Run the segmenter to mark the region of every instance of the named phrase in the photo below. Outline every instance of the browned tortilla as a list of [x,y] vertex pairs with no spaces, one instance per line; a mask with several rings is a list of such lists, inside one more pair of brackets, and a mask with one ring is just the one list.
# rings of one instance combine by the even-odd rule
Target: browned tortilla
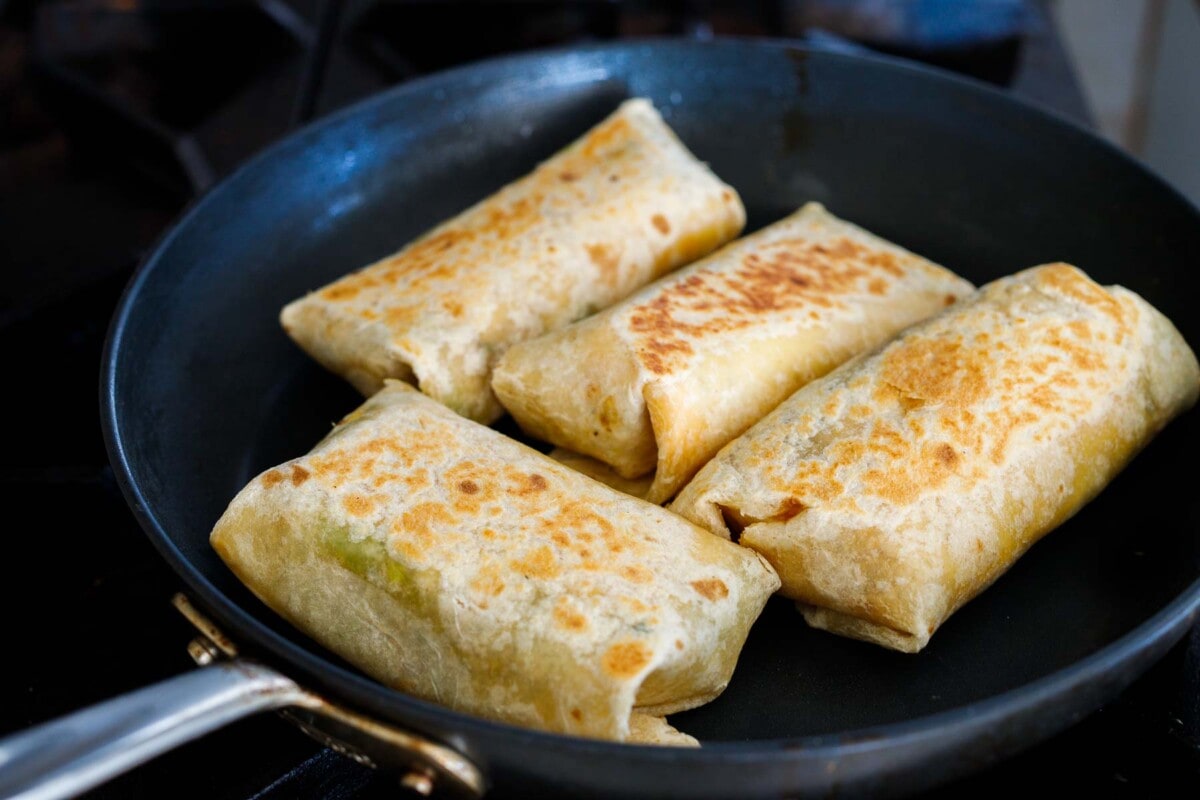
[[765,555],[783,579],[783,594],[798,601],[809,624],[911,653],[920,649],[953,612],[992,583],[1035,542],[1090,500],[1169,420],[1196,402],[1200,376],[1195,356],[1168,319],[1135,294],[1121,287],[1101,288],[1072,266],[1056,264],[1028,270],[985,286],[974,297],[909,330],[878,352],[850,363],[800,390],[719,454],[681,492],[670,508],[725,538],[740,531],[740,543]]
[[288,305],[281,314],[286,333],[322,364],[345,377],[367,396],[380,388],[387,377],[405,380],[463,415],[481,422],[493,422],[502,411],[489,386],[493,362],[512,344],[539,335],[603,309],[663,273],[703,255],[737,235],[745,221],[740,198],[689,153],[646,100],[631,100],[583,137],[529,174],[436,228],[402,250]]
[[750,626],[780,582],[769,567],[753,552],[719,539],[668,511],[603,486],[488,428],[472,423],[400,382],[390,382],[309,453],[259,475],[235,498],[212,532],[212,544],[228,565],[265,603],[317,640],[389,686],[468,713],[551,731],[600,738],[680,744],[692,741],[654,718],[710,701],[726,687]]
[[657,503],[667,500],[715,453],[798,388],[860,352],[879,345],[905,327],[936,313],[974,288],[945,269],[830,214],[820,204],[810,203],[794,214],[650,286],[603,313],[509,349],[494,371],[493,388],[502,403],[529,434],[599,461],[592,466],[572,457],[569,462],[591,475]]

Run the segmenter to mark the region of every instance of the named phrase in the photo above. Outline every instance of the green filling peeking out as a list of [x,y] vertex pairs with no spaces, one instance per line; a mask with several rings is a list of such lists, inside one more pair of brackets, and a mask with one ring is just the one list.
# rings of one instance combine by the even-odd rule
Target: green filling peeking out
[[355,541],[351,539],[349,526],[326,524],[320,527],[322,548],[343,567],[396,597],[415,613],[433,620],[436,615],[435,600],[431,602],[433,594],[422,590],[422,585],[436,585],[436,573],[432,570],[411,570],[393,559],[388,553],[384,542],[368,537]]

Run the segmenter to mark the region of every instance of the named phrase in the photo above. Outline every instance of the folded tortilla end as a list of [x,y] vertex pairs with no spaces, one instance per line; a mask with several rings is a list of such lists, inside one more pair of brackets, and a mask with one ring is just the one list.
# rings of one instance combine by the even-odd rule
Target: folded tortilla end
[[797,601],[796,608],[809,626],[846,637],[882,646],[903,653],[914,654],[922,650],[928,643],[931,637],[928,633],[923,636],[919,636],[858,617],[833,610],[809,605]]
[[699,741],[690,735],[676,729],[665,718],[641,713],[635,711],[630,717],[630,733],[627,741],[631,744],[683,747],[700,747]]

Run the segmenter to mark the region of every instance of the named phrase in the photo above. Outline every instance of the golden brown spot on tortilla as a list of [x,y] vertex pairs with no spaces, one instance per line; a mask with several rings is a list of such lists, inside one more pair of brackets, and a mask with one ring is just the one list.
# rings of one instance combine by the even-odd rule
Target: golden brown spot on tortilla
[[519,197],[506,206],[492,206],[487,210],[482,232],[492,241],[506,241],[523,232],[541,219],[539,208],[545,196],[540,192],[535,192],[529,195]]
[[985,548],[985,546],[982,540],[977,538],[975,542],[976,551],[983,552]]
[[564,599],[560,599],[553,611],[553,618],[560,626],[568,630],[578,632],[585,630],[588,626],[588,621],[586,617],[571,607],[569,603]]
[[885,251],[876,251],[868,254],[865,259],[866,263],[873,267],[880,269],[895,277],[903,277],[904,271],[898,262],[895,254]]
[[470,588],[476,593],[494,597],[499,595],[505,590],[505,584],[500,574],[499,568],[493,564],[485,564],[478,572],[470,584]]
[[867,288],[870,293],[876,295],[882,295],[886,293],[888,286],[888,282],[884,279],[880,277],[876,277],[869,280]]
[[352,493],[342,499],[342,503],[349,514],[356,516],[364,516],[370,513],[373,509],[375,505],[375,500],[358,493]]
[[1047,343],[1066,354],[1071,360],[1073,367],[1079,371],[1098,371],[1104,368],[1105,364],[1104,359],[1094,350],[1085,345],[1077,344],[1056,333],[1051,333],[1047,338]]
[[305,482],[310,476],[311,473],[303,467],[298,464],[293,464],[291,472],[291,481],[295,486],[299,486]]
[[483,513],[485,506],[500,499],[503,488],[490,472],[474,461],[463,460],[444,470],[439,477],[441,484],[448,489],[452,506],[455,512],[466,515],[475,516]]
[[[619,180],[622,170],[639,171],[647,151],[639,145],[632,125],[623,117],[606,120],[586,135],[578,148],[573,148],[551,165],[537,168],[528,178],[414,242],[396,254],[323,290],[325,298],[354,300],[358,315],[380,320],[394,331],[410,327],[421,312],[413,298],[428,297],[428,292],[412,291],[433,285],[445,310],[455,317],[465,314],[466,305],[461,288],[462,279],[498,253],[512,250],[511,241],[546,219],[543,210],[549,201],[557,202],[568,191],[565,185],[584,181]],[[685,251],[696,243],[682,240],[660,258],[673,262],[680,247]],[[721,231],[702,231],[699,238],[709,240],[721,235]],[[620,250],[611,255],[610,272],[615,273]],[[707,252],[715,243],[706,240],[699,252]],[[605,274],[601,275],[615,285],[619,276]],[[608,205],[610,213],[620,212],[613,203]],[[550,244],[546,251],[553,254],[557,248]],[[408,292],[393,291],[399,284]]]
[[595,128],[584,138],[579,155],[588,160],[596,157],[604,148],[609,147],[623,139],[629,139],[633,133],[630,124],[623,116],[605,121]]
[[571,708],[570,713],[571,717],[577,722],[581,722],[583,718],[581,710],[577,708]]
[[949,444],[943,443],[936,447],[935,452],[936,458],[944,465],[951,468],[958,462],[958,455]]
[[314,474],[320,477],[339,480],[349,475],[354,465],[353,460],[343,451],[333,451],[310,458],[309,467]]
[[618,554],[626,549],[626,544],[624,539],[620,535],[606,533],[603,537],[605,543],[610,553]]
[[804,503],[793,497],[788,497],[783,501],[779,512],[775,515],[774,520],[784,522],[788,521],[796,516],[807,508]]
[[351,299],[360,293],[361,287],[352,283],[347,283],[340,281],[319,292],[323,299],[336,302]]
[[262,484],[267,488],[271,488],[280,483],[284,480],[284,476],[276,469],[272,469],[262,475]]
[[701,269],[667,284],[651,298],[628,309],[629,327],[638,337],[637,353],[646,369],[657,374],[665,374],[694,352],[693,342],[760,323],[763,313],[807,309],[812,312],[840,307],[853,293],[886,289],[888,279],[878,273],[900,274],[904,272],[895,255],[875,252],[845,237],[828,242],[815,242],[805,239],[776,240],[745,256],[735,270],[719,272]]
[[[421,442],[400,442],[387,436],[370,439],[351,448],[338,448],[312,455],[307,466],[315,476],[343,480],[358,471],[364,478],[374,473],[390,480],[404,479],[414,467],[415,460],[428,452],[430,448]],[[376,456],[380,456],[383,466],[375,468]],[[424,470],[416,470],[417,476],[423,476]],[[377,479],[375,485],[383,485]],[[352,421],[353,413],[347,419]]]
[[644,613],[652,610],[650,606],[643,602],[639,599],[631,596],[626,596],[622,595],[618,599],[636,613]]
[[602,244],[589,244],[584,247],[589,258],[598,269],[602,280],[609,285],[615,285],[619,276],[618,268],[620,260],[619,256],[610,245]]
[[[633,559],[628,556],[618,560],[607,555],[622,552],[630,552],[635,557],[642,545],[637,539],[627,538],[614,527],[613,523],[596,512],[589,503],[571,499],[552,490],[545,501],[535,494],[520,496],[522,501],[529,504],[527,513],[536,514],[532,522],[540,534],[558,547],[559,552],[565,556],[570,554],[579,559],[579,568],[585,570],[598,570],[617,575],[622,574],[621,569]],[[598,538],[605,544],[604,552],[594,545]]]
[[[802,461],[797,464],[791,474],[784,476],[771,476],[769,483],[773,489],[793,495],[792,500],[803,507],[806,505],[798,498],[811,498],[827,502],[841,496],[844,491],[844,486],[833,474],[840,465],[856,463],[864,457],[866,449],[863,443],[848,439],[835,445],[830,454],[831,460],[831,469],[825,469],[820,463],[812,461]],[[771,461],[777,460],[772,454]]]
[[948,306],[952,305],[957,301],[957,297],[952,294],[946,294],[943,300],[944,305]]
[[548,546],[542,545],[527,553],[523,558],[510,561],[510,566],[519,573],[527,577],[542,579],[551,579],[559,575],[561,571],[556,558]]
[[1037,282],[1043,286],[1052,289],[1086,306],[1096,310],[1108,316],[1117,323],[1121,332],[1128,332],[1128,324],[1121,303],[1115,296],[1071,266],[1059,263],[1044,267],[1037,272]]
[[446,533],[455,529],[458,520],[444,504],[436,502],[424,502],[415,505],[403,514],[398,522],[393,524],[393,530],[410,540],[415,540],[425,547],[429,547]]
[[659,233],[666,235],[670,233],[671,227],[667,219],[661,214],[654,214],[651,218],[652,224]]
[[461,254],[452,252],[475,239],[481,227],[477,214],[467,220],[459,221],[456,226],[432,233],[414,242],[396,254],[374,266],[343,279],[344,282],[351,281],[363,283],[368,279],[376,277],[386,284],[393,285],[403,278],[417,279],[426,278],[448,278],[454,273],[448,266],[461,260]]
[[721,193],[722,199],[727,203],[732,202],[734,198],[734,195],[732,191],[728,189],[724,189]]
[[505,473],[509,481],[508,490],[509,494],[521,497],[527,496],[547,490],[549,484],[545,477],[536,473],[527,474],[510,468]]
[[607,431],[611,431],[613,424],[619,420],[619,415],[616,406],[615,399],[611,396],[606,396],[601,404],[598,416],[598,420],[601,426]]
[[904,395],[934,403],[942,403],[955,406],[969,406],[979,401],[988,391],[988,375],[991,359],[986,351],[964,347],[959,337],[936,336],[932,337],[914,335],[886,352],[881,367],[881,377]]
[[702,596],[708,600],[713,601],[723,599],[728,596],[729,592],[728,588],[724,582],[717,578],[709,578],[693,581],[689,584]]
[[684,650],[684,643],[681,639],[676,639],[674,643],[676,650]]
[[645,568],[639,565],[627,565],[621,568],[621,572],[622,576],[635,583],[650,583],[653,579],[653,574]]
[[1092,340],[1092,331],[1086,321],[1080,320],[1075,320],[1068,323],[1067,327],[1076,337],[1086,341]]
[[[955,331],[958,311],[898,340],[875,357],[874,368],[850,379],[822,400],[825,424],[811,441],[814,453],[766,475],[769,488],[808,502],[815,491],[834,489],[830,482],[838,474],[857,490],[851,495],[840,486],[821,504],[851,509],[864,494],[898,504],[909,502],[951,480],[968,484],[984,475],[987,461],[999,465],[1008,458],[1008,445],[1026,435],[1037,441],[1051,440],[1069,419],[1086,416],[1096,397],[1108,392],[1115,366],[1106,360],[1104,338],[1130,321],[1100,316],[1092,304],[1108,302],[1085,284],[1076,289],[1089,298],[1088,308],[1080,308],[1076,298],[1053,297],[1059,307],[1043,311],[1044,300],[1030,294],[1017,295],[1014,305],[982,310],[979,325],[987,327],[964,337]],[[765,465],[780,464],[779,440],[766,440],[750,449],[749,456]],[[848,405],[847,399],[870,391],[871,403]],[[1068,270],[1061,278],[1074,284],[1083,282]],[[1045,283],[1024,286],[1044,291]],[[795,420],[799,432],[806,414]]]
[[430,481],[427,470],[423,468],[404,472],[402,481],[410,491],[415,491],[430,485]]
[[1052,386],[1044,384],[1035,387],[1027,393],[1026,397],[1029,403],[1044,411],[1058,411],[1062,410],[1059,400],[1059,395]]
[[602,666],[605,672],[616,678],[626,679],[634,677],[646,666],[651,662],[652,654],[648,647],[641,641],[635,640],[617,643],[609,647],[602,658]]
[[1007,445],[1013,433],[1018,429],[1028,424],[1035,423],[1039,417],[1031,411],[1016,413],[1000,411],[988,415],[988,419],[985,424],[992,428],[992,435],[995,443],[991,449],[990,456],[993,463],[998,465],[1002,463],[1007,453]]
[[919,453],[914,447],[914,437],[880,419],[866,436],[857,440],[852,439],[838,442],[829,449],[835,466],[870,462],[879,465],[862,473],[862,488],[866,492],[896,503],[911,502],[926,490],[939,486],[954,474],[953,469],[958,463],[958,454],[946,443],[924,444],[919,451],[921,458],[913,458]]
[[[417,288],[435,281],[450,282],[478,264],[483,252],[489,258],[496,250],[540,221],[545,193],[536,189],[524,194],[491,199],[486,206],[468,212],[445,227],[422,237],[391,257],[343,279],[325,292],[335,289],[347,299],[363,289],[407,283],[409,288]],[[389,291],[382,295],[388,304],[384,311],[384,318],[390,326],[400,327],[412,321],[418,310],[402,297]],[[463,304],[450,300],[442,305],[456,318],[463,313]]]
[[424,551],[414,543],[406,541],[400,541],[396,546],[402,556],[409,561],[419,561]]

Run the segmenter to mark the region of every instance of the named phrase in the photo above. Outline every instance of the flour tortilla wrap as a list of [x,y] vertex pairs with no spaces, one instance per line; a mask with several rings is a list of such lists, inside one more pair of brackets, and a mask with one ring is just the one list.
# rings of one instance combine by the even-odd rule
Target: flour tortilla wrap
[[[528,434],[601,462],[583,471],[616,487],[648,485],[643,497],[658,504],[670,498],[714,454],[801,386],[859,353],[879,345],[905,327],[930,316],[973,290],[972,285],[944,269],[834,216],[812,202],[794,214],[646,288],[604,313],[510,349],[494,370],[493,388],[503,404]],[[651,480],[627,482],[648,475]]]
[[688,743],[657,717],[708,702],[725,688],[751,625],[780,582],[760,556],[716,537],[663,509],[607,488],[496,432],[466,420],[400,382],[391,381],[308,454],[261,474],[237,495],[212,532],[211,543],[237,576],[264,602],[303,631],[387,685],[458,710],[547,731],[616,740]]
[[680,492],[671,509],[724,537],[740,534],[740,543],[765,555],[782,577],[783,594],[798,601],[810,625],[908,652],[917,652],[952,613],[992,583],[1035,542],[1093,498],[1167,422],[1196,402],[1200,378],[1195,356],[1168,319],[1135,294],[1121,287],[1102,288],[1069,264],[1055,264],[1031,269],[989,284],[970,299],[909,330],[887,346],[804,387],[717,456]]
[[739,234],[745,218],[740,198],[684,147],[647,100],[624,102],[613,115],[531,173],[436,228],[394,254],[286,306],[280,319],[286,332],[315,359],[369,396],[388,378],[402,379],[472,420],[489,423],[502,413],[488,383],[493,363],[510,345],[569,323],[608,306],[667,271],[698,258]]

